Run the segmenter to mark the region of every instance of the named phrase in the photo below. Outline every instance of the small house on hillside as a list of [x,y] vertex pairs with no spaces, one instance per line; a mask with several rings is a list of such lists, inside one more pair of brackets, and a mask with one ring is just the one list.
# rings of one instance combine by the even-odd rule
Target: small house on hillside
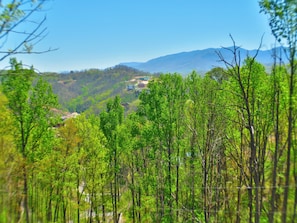
[[149,81],[150,78],[147,76],[142,76],[144,77],[140,77],[139,80],[144,81]]
[[74,113],[68,113],[61,117],[62,120],[64,121],[68,119],[77,117],[79,114],[76,112],[72,112]]
[[131,84],[128,84],[127,86],[127,90],[130,91],[135,89],[135,85]]

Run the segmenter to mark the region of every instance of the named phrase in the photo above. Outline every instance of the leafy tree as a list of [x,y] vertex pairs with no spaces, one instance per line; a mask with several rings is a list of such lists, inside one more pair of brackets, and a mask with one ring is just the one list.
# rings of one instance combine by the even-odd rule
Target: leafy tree
[[0,120],[0,152],[1,156],[0,163],[0,194],[1,198],[0,207],[0,217],[1,221],[6,222],[12,222],[16,218],[17,208],[17,199],[19,199],[21,195],[18,190],[19,189],[16,180],[19,175],[18,172],[19,171],[17,163],[21,162],[20,161],[20,156],[17,155],[15,149],[16,149],[13,143],[13,131],[11,114],[7,107],[7,99],[4,94],[0,90],[0,111],[1,115]]
[[189,169],[187,172],[189,201],[187,205],[191,211],[190,221],[194,223],[197,219],[204,220],[204,222],[216,222],[223,217],[218,215],[223,207],[224,202],[222,191],[218,189],[223,186],[224,181],[225,161],[223,140],[226,128],[224,123],[226,118],[221,98],[222,92],[220,90],[221,84],[207,75],[203,78],[199,76],[194,71],[186,79],[186,87],[188,94],[188,99],[186,103],[186,122],[188,135],[186,135],[188,142],[186,152],[188,155],[184,158],[189,164]]
[[216,68],[213,68],[204,75],[207,76],[216,81],[219,83],[222,83],[223,81],[228,79],[228,77],[227,73],[223,68],[219,67],[214,67]]
[[118,210],[120,198],[120,162],[119,164],[120,156],[119,136],[118,127],[122,124],[124,117],[124,109],[121,104],[121,100],[119,96],[115,96],[114,100],[110,100],[107,104],[106,111],[100,114],[100,127],[105,136],[107,140],[107,146],[109,150],[108,154],[109,158],[109,165],[111,168],[111,172],[110,172],[112,180],[110,183],[110,193],[112,202],[113,218],[114,223],[118,222],[119,216]]
[[[283,204],[282,215],[282,222],[287,222],[288,203],[290,179],[291,171],[291,154],[293,149],[294,159],[295,163],[297,159],[296,144],[295,146],[293,142],[293,131],[295,123],[296,115],[294,108],[296,105],[294,101],[295,93],[295,79],[297,68],[296,58],[297,42],[297,0],[259,0],[260,7],[262,12],[269,15],[269,23],[271,30],[277,41],[288,46],[288,54],[286,50],[286,55],[289,60],[290,69],[289,74],[289,89],[288,96],[289,100],[288,107],[288,136],[286,165],[285,184]],[[297,216],[296,210],[297,206],[297,189],[295,189],[295,198],[292,222]],[[294,163],[294,179],[296,185],[297,179],[297,173],[296,166]]]
[[182,78],[179,74],[165,74],[149,83],[149,90],[142,93],[140,97],[141,101],[140,109],[151,124],[154,141],[151,146],[155,165],[154,167],[156,176],[155,182],[156,204],[156,214],[155,221],[165,221],[169,222],[178,221],[179,217],[180,197],[180,175],[181,153],[181,148],[183,133],[183,107],[185,100],[185,93],[184,82]]
[[273,135],[272,139],[274,145],[271,146],[275,147],[272,149],[273,153],[273,162],[272,173],[271,186],[270,209],[268,217],[269,217],[269,222],[274,223],[278,218],[274,217],[278,213],[278,209],[280,201],[280,192],[278,189],[278,185],[280,185],[283,177],[284,168],[282,163],[284,159],[282,154],[284,153],[284,149],[286,144],[286,136],[285,131],[287,130],[287,126],[285,120],[287,116],[286,111],[286,107],[288,103],[287,96],[288,87],[287,84],[287,79],[288,73],[284,65],[277,65],[275,60],[272,72],[270,82],[271,89],[273,89],[271,93],[271,111],[273,122]]
[[[74,120],[78,129],[78,134],[81,138],[81,142],[79,144],[79,154],[78,164],[80,168],[81,175],[78,179],[77,197],[79,198],[80,203],[87,200],[88,208],[84,211],[88,213],[88,218],[91,223],[94,214],[97,221],[100,222],[100,216],[102,216],[102,221],[105,221],[105,215],[106,204],[105,200],[106,192],[106,187],[108,183],[108,157],[106,145],[106,139],[103,133],[100,128],[99,118],[92,116],[87,118],[83,115],[81,115]],[[80,216],[78,212],[78,222]],[[78,206],[80,205],[78,202]]]
[[22,166],[23,182],[23,204],[25,212],[26,222],[29,222],[30,216],[30,210],[28,202],[28,178],[29,164],[38,160],[47,153],[49,148],[47,144],[51,145],[51,138],[54,136],[50,128],[54,125],[53,113],[52,115],[51,109],[57,106],[56,98],[51,89],[50,85],[43,81],[41,77],[37,78],[36,83],[33,83],[35,74],[33,69],[23,69],[21,64],[15,60],[11,60],[12,68],[4,77],[2,83],[3,87],[3,91],[7,98],[8,102],[8,107],[12,114],[13,123],[15,130],[14,138],[18,153],[22,156],[23,162]]
[[[219,55],[221,60],[225,63],[229,77],[230,84],[231,89],[229,88],[234,99],[231,103],[231,106],[236,110],[237,118],[234,117],[234,124],[240,125],[236,128],[240,129],[240,134],[239,141],[236,143],[240,144],[239,156],[239,160],[249,159],[249,161],[246,166],[240,162],[237,164],[240,169],[240,184],[245,181],[246,185],[249,189],[247,190],[249,207],[249,222],[255,221],[259,223],[263,215],[264,206],[263,201],[263,195],[264,191],[262,189],[265,184],[265,163],[266,159],[268,138],[272,131],[273,127],[272,122],[273,118],[270,112],[266,111],[271,111],[270,102],[270,92],[268,79],[263,66],[256,61],[257,54],[253,57],[247,57],[241,67],[240,58],[240,52],[233,39],[234,46],[232,50],[230,50],[234,57],[233,59],[234,63],[226,61],[220,53]],[[240,193],[238,193],[238,201],[242,198]],[[248,153],[244,152],[247,147],[248,149]],[[240,216],[236,216],[239,222]]]

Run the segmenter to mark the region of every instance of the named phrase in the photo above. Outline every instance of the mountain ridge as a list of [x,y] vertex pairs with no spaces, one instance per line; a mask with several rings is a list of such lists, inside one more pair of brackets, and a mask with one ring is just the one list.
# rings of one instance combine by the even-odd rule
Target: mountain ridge
[[[199,73],[205,73],[215,67],[224,67],[223,63],[218,61],[220,60],[216,52],[220,52],[224,58],[228,61],[232,61],[233,55],[231,51],[233,47],[225,47],[223,48],[208,48],[200,50],[196,50],[165,55],[151,59],[145,62],[128,62],[120,63],[120,65],[124,65],[130,67],[146,72],[155,73],[179,73],[185,75],[191,73],[194,69]],[[259,50],[256,60],[266,66],[270,66],[273,64],[273,60],[272,56],[274,49],[278,53],[281,51],[282,47],[278,47],[268,50]],[[248,55],[253,57],[257,53],[258,49],[249,50],[239,47],[237,48],[240,52],[243,61]]]

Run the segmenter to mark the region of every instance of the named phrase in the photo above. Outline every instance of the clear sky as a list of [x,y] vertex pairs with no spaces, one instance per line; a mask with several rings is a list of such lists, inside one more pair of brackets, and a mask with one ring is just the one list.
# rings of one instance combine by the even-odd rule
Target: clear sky
[[52,0],[46,7],[45,12],[47,16],[46,26],[48,30],[48,36],[35,48],[42,50],[51,47],[60,49],[52,52],[40,55],[27,55],[17,56],[24,64],[31,65],[41,71],[62,71],[79,70],[91,68],[104,68],[113,66],[122,62],[144,62],[150,59],[170,54],[208,48],[226,47],[233,45],[229,35],[233,36],[237,44],[246,49],[257,49],[264,33],[263,49],[270,49],[274,42],[268,23],[267,16],[259,13],[258,0],[82,0]]

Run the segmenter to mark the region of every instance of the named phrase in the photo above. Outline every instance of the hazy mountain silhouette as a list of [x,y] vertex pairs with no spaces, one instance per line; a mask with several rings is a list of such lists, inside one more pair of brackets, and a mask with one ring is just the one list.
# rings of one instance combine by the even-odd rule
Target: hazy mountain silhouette
[[[229,47],[227,48],[210,48],[202,50],[197,50],[188,52],[184,52],[163,56],[156,58],[150,60],[146,62],[134,62],[122,63],[120,64],[137,69],[143,71],[153,73],[159,73],[157,72],[166,73],[173,73],[175,72],[183,74],[188,74],[194,70],[195,70],[199,73],[204,73],[208,71],[214,67],[224,67],[224,64],[220,60],[216,52],[220,52],[226,60],[232,62],[233,56],[232,51],[233,47]],[[271,66],[273,63],[273,49],[269,50],[260,50],[257,55],[256,60],[266,66]],[[248,50],[241,48],[239,48],[240,53],[242,62],[248,55],[252,57],[257,54],[257,50]],[[278,52],[282,51],[280,47],[274,49]],[[282,57],[285,58],[285,56]]]

